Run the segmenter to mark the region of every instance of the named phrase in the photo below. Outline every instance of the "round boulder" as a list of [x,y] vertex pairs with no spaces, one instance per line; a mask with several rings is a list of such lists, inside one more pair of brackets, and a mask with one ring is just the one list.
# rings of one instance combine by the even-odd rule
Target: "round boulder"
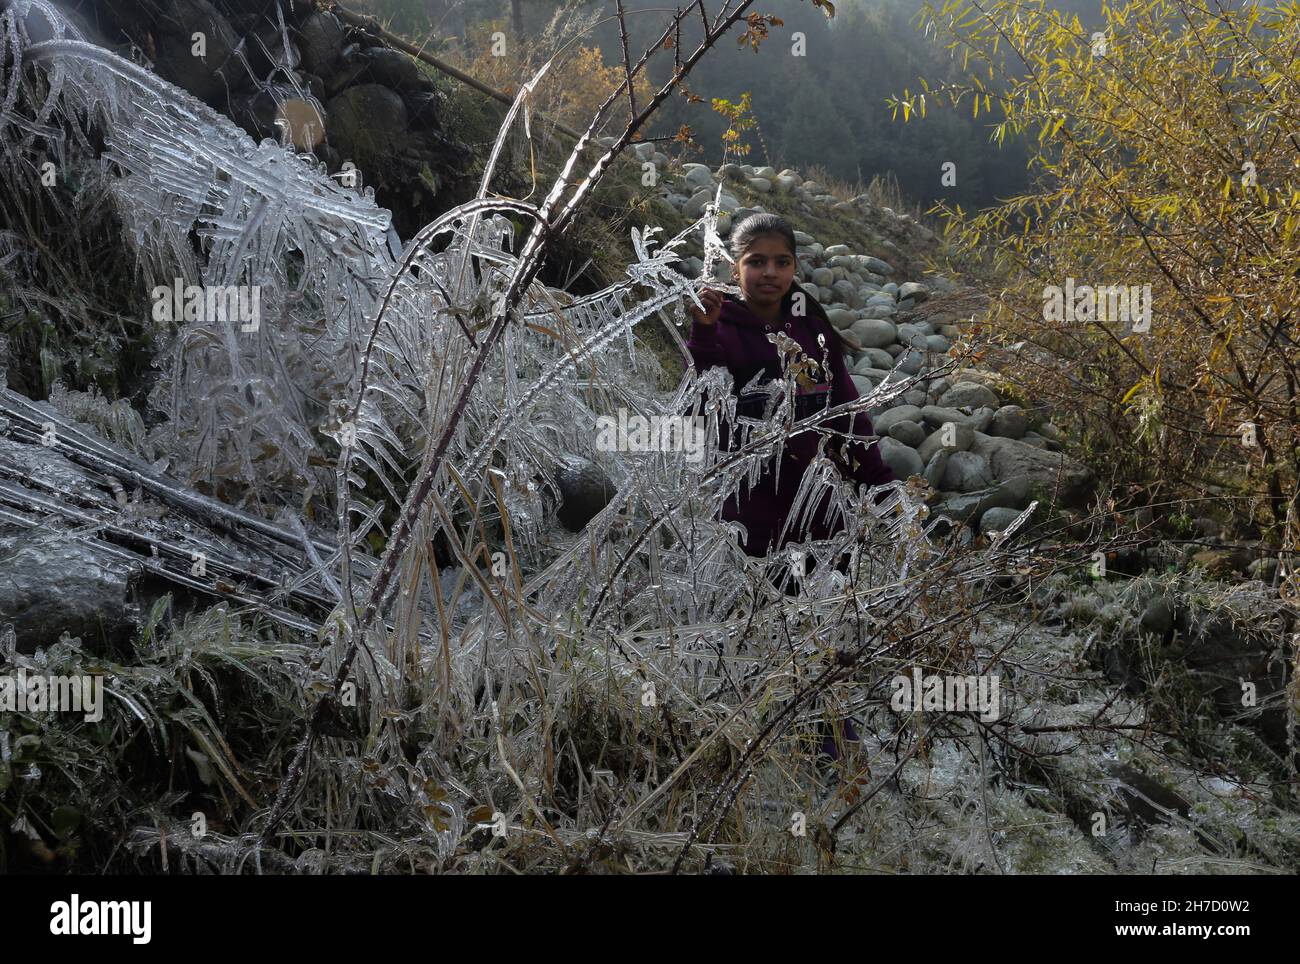
[[898,421],[890,427],[889,435],[911,448],[917,448],[925,439],[925,431],[918,423],[909,421]]
[[930,292],[926,285],[916,282],[906,282],[899,287],[898,292],[900,300],[907,298],[911,298],[917,303],[923,302],[929,298]]
[[1024,410],[1018,405],[1008,405],[1000,408],[996,411],[988,429],[988,434],[998,437],[1017,439],[1023,438],[1028,428],[1029,422]]
[[397,143],[404,139],[408,124],[408,114],[401,96],[387,87],[375,84],[363,84],[346,89],[331,100],[327,108],[330,140],[345,159],[351,160],[363,169],[391,156]]
[[614,485],[600,468],[587,460],[574,459],[571,464],[558,467],[554,474],[560,493],[560,503],[557,513],[559,522],[572,532],[578,532],[607,505],[616,493]]
[[886,320],[865,318],[854,323],[852,330],[863,348],[883,348],[895,342],[897,333],[894,324]]
[[1013,508],[993,507],[987,509],[980,518],[979,525],[980,531],[986,534],[992,532],[1002,532],[1020,516],[1021,510]]
[[968,407],[973,408],[988,407],[997,408],[1000,404],[999,400],[995,394],[985,386],[974,382],[959,382],[951,387],[941,398],[939,404],[944,407],[959,408]]
[[319,76],[329,71],[339,57],[342,50],[344,35],[343,26],[333,14],[323,11],[317,11],[305,19],[298,31],[298,44],[303,69]]
[[890,468],[897,479],[904,480],[914,475],[922,474],[924,467],[918,454],[910,447],[891,437],[882,437],[878,443],[882,459]]
[[946,491],[969,493],[991,486],[993,482],[993,476],[988,460],[976,453],[965,451],[951,452],[941,482],[941,488]]

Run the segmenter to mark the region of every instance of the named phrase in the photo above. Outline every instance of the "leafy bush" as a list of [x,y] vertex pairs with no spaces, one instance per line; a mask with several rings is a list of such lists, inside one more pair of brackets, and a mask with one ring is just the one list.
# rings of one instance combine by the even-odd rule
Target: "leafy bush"
[[[1300,347],[1294,336],[1300,292],[1294,269],[1300,258],[1300,187],[1295,176],[1300,104],[1294,72],[1287,72],[1300,31],[1294,4],[1207,9],[1177,0],[1141,0],[1103,9],[1108,27],[1092,35],[1038,1],[1001,0],[986,7],[955,0],[937,10],[926,4],[926,24],[966,48],[962,57],[984,62],[1003,81],[998,92],[973,74],[968,84],[950,84],[892,99],[908,119],[943,99],[1002,117],[992,134],[1000,145],[1008,134],[1037,131],[1039,178],[1033,191],[974,215],[939,204],[956,251],[983,269],[985,285],[997,294],[986,322],[995,362],[1024,383],[1027,393],[1072,416],[1073,427],[1096,458],[1115,467],[1117,481],[1135,486],[1124,496],[1150,502],[1219,495],[1239,522],[1256,521],[1276,542],[1294,546],[1299,523]],[[1135,317],[1110,317],[1116,301],[1087,314],[1083,290],[1075,290],[1078,320],[1048,312],[1049,285],[1064,289],[1068,281],[1083,286],[1149,290],[1150,331]],[[1021,59],[1015,72],[998,55],[999,45]]]

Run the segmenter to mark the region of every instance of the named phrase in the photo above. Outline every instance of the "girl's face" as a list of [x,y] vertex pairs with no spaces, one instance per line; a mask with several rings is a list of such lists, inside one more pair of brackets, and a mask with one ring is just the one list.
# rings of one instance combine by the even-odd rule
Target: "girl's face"
[[767,307],[778,305],[793,283],[796,270],[796,260],[782,235],[769,234],[755,237],[733,273],[737,278],[746,302],[756,307]]

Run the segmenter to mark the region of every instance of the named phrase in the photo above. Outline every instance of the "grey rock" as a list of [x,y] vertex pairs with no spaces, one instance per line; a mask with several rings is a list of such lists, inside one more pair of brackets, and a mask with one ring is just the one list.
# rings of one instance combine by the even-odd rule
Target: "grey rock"
[[918,303],[922,302],[928,299],[930,295],[929,289],[926,285],[916,282],[907,282],[899,287],[898,291],[900,300],[904,298],[911,298]]
[[979,526],[981,533],[1002,532],[1020,516],[1022,510],[1015,508],[1007,508],[994,506],[986,509],[980,517]]
[[414,130],[436,130],[441,127],[439,114],[442,108],[442,97],[437,91],[416,90],[403,95],[403,100],[407,108],[410,127]]
[[961,495],[949,495],[934,508],[933,513],[935,517],[942,516],[959,523],[965,523],[974,527],[985,509],[984,500],[984,493],[972,493]]
[[945,450],[939,450],[928,460],[924,473],[925,480],[936,490],[940,489],[942,481],[951,453]]
[[85,543],[73,541],[66,536],[33,529],[0,539],[0,624],[12,622],[19,649],[26,654],[55,643],[63,632],[86,641],[117,643],[127,639],[135,625],[134,610],[128,604],[129,569]]
[[368,77],[374,82],[399,91],[410,91],[418,87],[422,80],[422,74],[414,59],[409,55],[395,49],[384,47],[375,47],[367,51],[365,56],[368,66]]
[[1019,439],[1023,437],[1028,429],[1028,418],[1022,408],[1017,405],[1006,405],[998,409],[987,430],[990,435],[1004,438]]
[[925,364],[925,354],[914,350],[907,350],[896,359],[894,368],[907,375],[915,375],[920,373]]
[[1046,451],[1050,450],[1051,442],[1035,432],[1028,431],[1021,438],[1022,441],[1035,447]]
[[896,328],[892,323],[886,320],[864,318],[854,323],[851,328],[863,348],[884,348],[894,342],[896,338]]
[[1026,508],[1030,502],[1031,488],[1028,480],[1021,478],[1015,478],[999,484],[995,486],[986,498],[985,509],[996,507],[1022,509]]
[[993,479],[989,463],[983,456],[967,451],[953,451],[950,456],[941,481],[940,488],[946,491],[969,493],[985,489],[991,485]]
[[692,188],[707,187],[712,188],[714,184],[712,174],[707,165],[696,163],[688,163],[683,165],[683,180]]
[[994,437],[977,433],[971,450],[988,458],[995,479],[1001,482],[1023,477],[1049,494],[1058,491],[1064,505],[1075,505],[1085,498],[1094,480],[1093,472],[1086,466],[1063,453],[1050,453],[1018,440]]
[[935,429],[924,441],[918,449],[921,458],[928,463],[935,453],[941,450],[946,450],[950,452],[965,451],[972,446],[974,439],[974,432],[966,425],[951,421]]
[[[827,315],[833,327],[839,330],[850,329],[858,320],[856,313],[848,309],[840,308],[827,309]],[[826,269],[816,269],[823,272]]]
[[944,424],[951,422],[961,425],[967,424],[971,416],[967,413],[962,412],[957,409],[934,405],[927,405],[922,408],[922,416],[924,424],[933,430]]
[[1197,535],[1208,540],[1214,540],[1219,539],[1222,533],[1222,525],[1216,520],[1207,516],[1198,516],[1193,521],[1193,527]]
[[947,353],[951,347],[951,342],[944,335],[931,334],[925,336],[925,346],[927,350],[940,354]]
[[873,426],[880,435],[889,434],[892,427],[901,422],[919,422],[921,415],[921,409],[912,405],[904,404],[893,408],[873,418]]
[[1024,479],[1005,483],[976,492],[951,496],[939,504],[935,510],[935,515],[944,515],[959,522],[967,522],[974,526],[986,511],[995,508],[1022,508],[1028,505],[1029,487]]
[[923,405],[927,402],[927,397],[925,392],[919,389],[913,389],[904,393],[902,397],[905,403],[919,406]]
[[996,409],[1000,404],[996,395],[984,385],[973,382],[958,382],[949,389],[940,399],[940,405],[957,408],[968,407],[975,408],[988,406]]
[[405,138],[408,120],[407,110],[401,97],[387,87],[375,84],[362,84],[347,89],[330,100],[327,110],[330,121],[330,139],[344,158],[353,161],[362,171],[364,176],[392,155]]
[[[240,86],[248,76],[240,58],[232,56],[239,39],[228,20],[207,0],[173,0],[166,19],[162,21],[154,38],[157,54],[153,68],[164,79],[188,91],[211,106],[218,106],[229,90]],[[201,58],[193,54],[193,33],[202,33],[206,44],[206,56]]]
[[568,465],[558,466],[554,473],[560,495],[560,502],[557,512],[558,519],[569,531],[578,532],[609,503],[616,493],[616,488],[605,473],[595,463],[573,456]]
[[864,349],[863,356],[870,359],[873,368],[884,370],[891,370],[894,364],[894,358],[884,349],[868,347]]
[[888,320],[897,314],[897,307],[891,302],[869,301],[864,304],[861,310],[863,317],[869,319]]
[[996,414],[995,409],[988,407],[983,407],[975,410],[967,420],[965,424],[975,432],[985,432],[991,424]]
[[923,351],[927,348],[927,336],[914,325],[907,323],[897,325],[897,340],[905,346]]
[[870,256],[861,256],[860,262],[865,269],[875,274],[882,275],[889,275],[893,273],[894,269],[891,265],[880,259]]
[[1172,631],[1175,621],[1175,610],[1172,600],[1162,594],[1154,597],[1146,605],[1140,618],[1140,624],[1143,631],[1163,638]]
[[896,478],[905,480],[913,475],[920,475],[923,470],[923,464],[916,451],[899,441],[891,437],[881,437],[879,444],[881,457],[893,472]]
[[909,421],[900,421],[892,425],[889,430],[890,436],[911,448],[917,448],[925,439],[925,431],[918,423]]
[[330,70],[338,59],[342,49],[344,37],[344,27],[333,14],[325,11],[317,11],[304,20],[298,32],[298,45],[303,69],[321,77]]
[[685,204],[683,208],[683,214],[691,218],[696,218],[703,214],[705,208],[712,200],[714,195],[710,189],[704,188],[696,191]]
[[855,309],[862,307],[862,301],[854,284],[846,279],[841,279],[834,282],[831,286],[837,301],[844,303]]

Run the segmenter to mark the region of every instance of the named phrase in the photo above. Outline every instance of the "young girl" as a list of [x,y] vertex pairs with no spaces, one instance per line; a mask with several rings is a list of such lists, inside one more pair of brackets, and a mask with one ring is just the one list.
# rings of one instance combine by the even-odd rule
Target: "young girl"
[[[759,212],[733,227],[730,240],[735,265],[731,279],[743,290],[741,299],[705,287],[699,297],[706,311],[691,306],[693,322],[688,346],[699,370],[722,365],[730,370],[737,393],[760,371],[762,382],[782,375],[777,347],[766,338],[769,332],[784,332],[819,366],[811,383],[799,383],[795,416],[800,419],[824,407],[843,404],[859,398],[844,361],[841,341],[819,303],[800,289],[803,313],[795,313],[796,242],[792,228],[779,216]],[[743,551],[752,556],[765,556],[788,541],[829,538],[842,528],[842,518],[828,524],[829,494],[824,495],[803,530],[793,527],[778,541],[803,475],[817,449],[822,432],[806,430],[786,439],[778,483],[770,465],[756,486],[726,500],[721,518],[742,523],[749,533]],[[876,446],[854,441],[843,445],[843,436],[830,435],[825,448],[845,478],[869,486],[894,481]],[[831,419],[822,428],[862,437],[876,434],[866,412]],[[761,407],[741,396],[737,412],[762,417]],[[825,350],[818,343],[818,335],[824,335]]]

